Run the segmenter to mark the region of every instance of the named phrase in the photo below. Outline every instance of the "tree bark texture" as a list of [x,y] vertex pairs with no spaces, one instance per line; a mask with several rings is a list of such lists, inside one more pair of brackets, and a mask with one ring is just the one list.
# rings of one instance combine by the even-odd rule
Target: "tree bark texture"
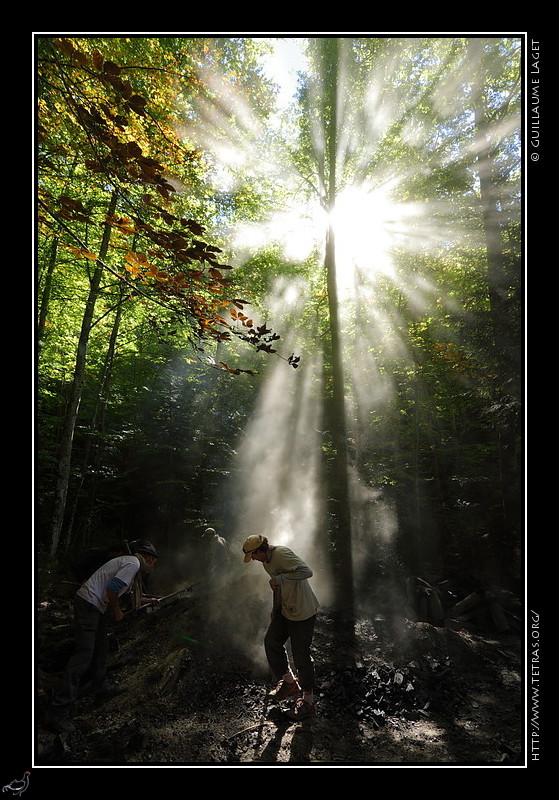
[[[349,485],[345,387],[338,290],[337,286],[335,237],[333,228],[330,223],[326,236],[325,265],[329,310],[329,340],[328,347],[331,366],[331,395],[326,402],[325,418],[331,437],[333,456],[328,472],[328,494],[330,501],[335,578],[337,587],[337,608],[352,618],[354,613],[353,559],[352,554],[352,520]],[[323,57],[322,62],[327,90],[324,125],[326,133],[327,193],[325,205],[331,217],[336,201],[337,165],[337,140],[339,89],[338,77],[339,57],[339,40],[326,38],[323,42]]]
[[[50,553],[51,558],[54,558],[59,548],[63,526],[70,473],[74,434],[82,394],[85,372],[88,346],[96,302],[98,298],[103,266],[98,263],[93,274],[87,299],[78,344],[70,398],[66,410],[59,454],[57,479],[55,491]],[[105,258],[108,251],[111,229],[106,223],[98,256],[101,261]],[[107,213],[111,216],[115,213],[118,197],[116,191],[112,194]]]

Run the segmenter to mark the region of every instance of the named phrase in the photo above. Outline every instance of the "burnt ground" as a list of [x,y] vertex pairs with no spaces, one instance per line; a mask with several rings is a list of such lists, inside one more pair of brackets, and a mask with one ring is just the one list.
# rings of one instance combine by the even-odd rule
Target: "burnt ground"
[[71,599],[48,599],[40,604],[37,626],[36,766],[273,766],[357,766],[402,765],[523,766],[524,713],[522,687],[522,634],[513,627],[501,634],[453,619],[437,626],[400,617],[392,619],[363,614],[353,628],[327,609],[320,610],[313,644],[318,683],[318,717],[295,724],[267,701],[272,682],[261,657],[262,622],[267,610],[252,600],[235,609],[237,624],[227,623],[231,594],[197,594],[193,592],[150,613],[131,614],[114,628],[111,635],[110,678],[128,692],[99,707],[85,691],[76,704],[74,718],[77,731],[65,738],[51,732],[45,722],[45,710],[72,646]]

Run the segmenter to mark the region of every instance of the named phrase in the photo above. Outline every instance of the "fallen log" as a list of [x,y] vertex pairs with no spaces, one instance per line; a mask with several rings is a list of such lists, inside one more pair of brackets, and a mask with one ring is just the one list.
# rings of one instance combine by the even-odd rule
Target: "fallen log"
[[476,592],[472,592],[453,606],[450,610],[450,616],[460,616],[474,609],[480,603],[480,595]]

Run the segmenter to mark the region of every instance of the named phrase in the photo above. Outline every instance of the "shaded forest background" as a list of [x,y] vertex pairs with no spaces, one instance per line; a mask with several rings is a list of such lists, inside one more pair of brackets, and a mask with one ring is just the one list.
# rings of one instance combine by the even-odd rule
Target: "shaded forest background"
[[[86,548],[144,536],[156,543],[174,580],[184,575],[181,556],[197,545],[203,527],[214,526],[235,549],[247,534],[260,532],[305,554],[319,549],[325,570],[341,576],[340,597],[350,585],[364,591],[381,575],[434,577],[469,570],[488,582],[519,589],[523,576],[522,303],[520,136],[521,41],[513,38],[316,39],[305,42],[307,59],[292,105],[278,111],[278,87],[262,66],[274,43],[269,39],[37,37],[37,343],[35,540],[39,565],[62,571]],[[354,228],[331,222],[353,193],[364,192],[348,212]],[[350,278],[342,272],[341,252],[348,243],[358,246]],[[319,220],[317,235],[305,249],[293,250],[303,229]],[[278,218],[291,225],[279,232]]]

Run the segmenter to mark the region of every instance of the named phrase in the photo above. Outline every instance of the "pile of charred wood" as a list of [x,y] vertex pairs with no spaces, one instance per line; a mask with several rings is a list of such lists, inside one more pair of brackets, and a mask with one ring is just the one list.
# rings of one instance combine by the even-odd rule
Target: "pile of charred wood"
[[433,713],[450,713],[461,699],[453,683],[449,662],[433,663],[427,671],[414,661],[402,668],[396,668],[385,664],[359,665],[329,672],[320,679],[320,704],[322,716],[336,716],[343,706],[344,714],[351,714],[358,720],[378,728],[382,727],[388,718],[400,718],[411,720],[428,717]]

